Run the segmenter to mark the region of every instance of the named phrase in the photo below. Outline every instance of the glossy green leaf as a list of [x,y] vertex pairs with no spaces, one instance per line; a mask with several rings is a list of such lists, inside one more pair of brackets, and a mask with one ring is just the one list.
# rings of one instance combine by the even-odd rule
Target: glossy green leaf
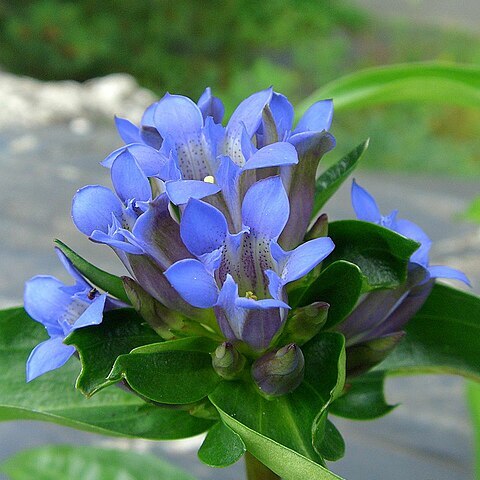
[[75,428],[110,435],[116,435],[154,439],[171,439],[189,437],[205,431],[212,425],[211,421],[190,416],[187,412],[157,407],[145,402],[136,396],[113,386],[87,400],[74,386],[80,367],[78,360],[74,357],[63,367],[42,376],[27,384],[25,380],[25,362],[32,349],[40,342],[48,338],[42,325],[32,320],[21,307],[0,311],[0,385],[0,421],[27,419],[48,421]]
[[325,269],[321,273],[301,294],[294,303],[295,307],[301,307],[319,301],[326,302],[330,305],[325,328],[330,328],[343,320],[353,310],[360,296],[364,282],[362,273],[357,265],[343,260],[339,260],[331,264]]
[[475,471],[475,479],[480,480],[480,384],[472,382],[467,382],[467,399],[473,428],[474,438]]
[[178,468],[150,454],[138,453],[130,451],[118,450],[90,446],[68,445],[51,445],[27,450],[19,453],[5,461],[0,467],[0,471],[8,475],[11,480],[62,480],[66,479],[76,480],[196,480],[192,476]]
[[215,387],[221,379],[213,369],[210,353],[216,346],[215,342],[202,338],[189,337],[184,339],[176,340],[149,345],[135,349],[129,354],[119,356],[108,378],[109,382],[117,382],[123,379],[128,383],[131,388],[144,397],[157,402],[169,404],[186,404],[196,402],[206,397]]
[[330,264],[338,260],[345,260],[354,264],[358,265],[364,277],[364,290],[383,288],[393,288],[406,281],[407,266],[409,258],[417,248],[419,244],[390,230],[372,223],[355,220],[344,220],[329,223],[329,235],[335,244],[335,249],[325,260],[324,264]]
[[316,181],[315,196],[312,217],[316,217],[326,202],[330,199],[343,183],[351,174],[357,166],[358,162],[368,148],[369,140],[366,140],[321,174]]
[[87,396],[91,396],[105,386],[111,383],[106,380],[118,356],[127,354],[135,348],[148,344],[161,341],[159,335],[154,332],[133,309],[123,309],[106,312],[101,325],[75,330],[70,334],[65,343],[75,346],[80,356],[82,369],[75,386]]
[[422,373],[448,373],[462,375],[480,381],[480,363],[479,359],[480,345],[480,298],[470,294],[437,283],[423,307],[407,325],[405,337],[394,350],[376,369],[399,374]]
[[332,422],[326,418],[326,414],[319,418],[319,422],[313,426],[312,431],[313,434],[312,439],[315,450],[325,459],[329,461],[336,461],[342,458],[345,454],[345,443],[341,434]]
[[239,435],[221,421],[210,429],[198,452],[198,456],[202,462],[212,467],[226,467],[235,463],[243,456],[246,450],[245,444]]
[[395,405],[387,405],[384,394],[384,384],[385,374],[382,372],[372,372],[353,379],[346,384],[346,393],[334,401],[329,408],[330,413],[342,417],[358,420],[371,420],[385,415],[394,409]]
[[55,244],[66,256],[70,260],[80,273],[93,284],[102,290],[130,305],[131,303],[125,291],[122,279],[114,275],[104,271],[93,265],[79,255],[58,239],[56,239]]
[[[303,383],[292,393],[269,400],[260,395],[254,385],[250,381],[222,382],[209,397],[220,413],[224,422],[241,437],[249,451],[272,470],[287,479],[301,478],[302,472],[311,474],[302,478],[336,478],[323,468],[323,460],[315,451],[312,444],[312,426],[316,418],[342,390],[345,372],[344,339],[342,335],[334,333],[324,333],[318,335],[302,347],[305,358],[305,377]],[[284,454],[285,461],[279,462]]]
[[333,98],[336,112],[357,108],[361,108],[381,104],[395,103],[409,101],[428,103],[450,104],[471,107],[480,107],[480,67],[472,65],[463,65],[432,62],[401,64],[371,68],[359,71],[335,80],[320,88],[304,100],[296,109],[299,118],[311,104],[319,100],[327,98]]

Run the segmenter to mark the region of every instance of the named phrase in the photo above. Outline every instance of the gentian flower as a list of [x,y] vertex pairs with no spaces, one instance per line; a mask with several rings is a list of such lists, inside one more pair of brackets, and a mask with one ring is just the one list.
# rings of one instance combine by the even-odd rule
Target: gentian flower
[[36,346],[31,353],[27,361],[26,374],[27,382],[47,372],[63,366],[76,350],[73,346],[66,345],[62,342],[72,331],[80,328],[100,324],[103,317],[103,312],[115,308],[126,307],[124,303],[99,292],[87,282],[60,250],[56,249],[59,258],[63,265],[76,282],[74,286],[67,286],[54,277],[39,275],[26,282],[24,296],[25,309],[32,318],[45,326],[50,338]]
[[289,307],[284,286],[306,274],[325,258],[334,248],[333,242],[327,237],[311,240],[291,251],[284,251],[278,244],[278,239],[287,222],[289,214],[289,204],[287,195],[280,178],[276,176],[256,182],[246,193],[241,207],[242,231],[230,234],[224,214],[216,208],[200,200],[190,199],[184,210],[180,227],[182,240],[188,249],[198,259],[187,259],[176,262],[165,272],[166,277],[183,298],[193,306],[201,308],[214,308],[217,321],[225,337],[230,341],[240,340],[257,350],[265,350],[284,322]]

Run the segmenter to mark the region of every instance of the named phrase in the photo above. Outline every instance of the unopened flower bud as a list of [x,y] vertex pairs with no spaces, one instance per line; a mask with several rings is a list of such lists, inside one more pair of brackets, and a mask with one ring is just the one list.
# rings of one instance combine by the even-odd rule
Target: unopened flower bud
[[296,345],[291,343],[275,351],[269,352],[256,360],[252,366],[252,375],[255,382],[262,393],[267,397],[273,397],[283,395],[291,392],[297,388],[303,380],[304,372],[304,357],[300,348]]
[[212,364],[217,374],[226,379],[229,380],[236,378],[243,369],[245,364],[245,357],[236,350],[232,344],[228,342],[225,342],[218,346],[214,353],[212,355]]

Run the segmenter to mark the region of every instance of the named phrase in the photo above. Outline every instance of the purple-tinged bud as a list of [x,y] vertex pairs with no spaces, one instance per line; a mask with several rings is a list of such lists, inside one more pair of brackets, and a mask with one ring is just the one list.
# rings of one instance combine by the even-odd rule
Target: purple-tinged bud
[[307,233],[305,237],[305,241],[309,240],[322,237],[328,237],[328,218],[327,214],[323,213],[317,219]]
[[316,302],[304,307],[298,308],[289,316],[279,339],[278,343],[293,342],[298,345],[302,345],[318,334],[324,325],[327,319],[329,304],[325,302]]
[[346,369],[348,377],[358,376],[372,368],[386,358],[397,345],[404,336],[406,332],[400,331],[385,336],[367,341],[347,348],[346,353]]
[[151,296],[139,285],[131,278],[126,276],[122,278],[126,293],[134,308],[140,315],[160,336],[166,340],[171,340],[176,336],[175,332],[183,330],[183,322],[178,313],[168,309],[163,305]]
[[238,352],[230,342],[225,342],[220,345],[217,348],[212,354],[212,366],[218,375],[227,380],[231,380],[238,377],[245,365],[245,359],[243,355]]
[[262,394],[266,397],[274,397],[283,395],[291,392],[297,388],[303,380],[304,374],[304,357],[300,348],[293,343],[291,343],[275,351],[268,352],[253,363],[252,368],[252,375],[255,382]]

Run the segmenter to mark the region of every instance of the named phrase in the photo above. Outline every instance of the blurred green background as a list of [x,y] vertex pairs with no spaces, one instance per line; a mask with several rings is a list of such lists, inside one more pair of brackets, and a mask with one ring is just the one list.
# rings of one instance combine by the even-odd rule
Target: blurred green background
[[[208,84],[225,101],[228,114],[241,99],[253,92],[273,84],[276,90],[286,94],[294,104],[327,82],[358,69],[377,65],[425,60],[439,60],[478,64],[480,60],[480,34],[423,24],[419,19],[382,20],[348,1],[322,0],[270,1],[246,0],[178,0],[174,2],[157,0],[88,0],[78,1],[56,0],[0,0],[0,69],[45,80],[75,79],[81,81],[115,72],[126,72],[134,75],[140,84],[153,90],[160,96],[166,91],[185,94],[197,99]],[[473,177],[480,174],[480,142],[478,131],[480,112],[473,109],[408,104],[360,110],[336,116],[333,130],[338,139],[337,158],[367,136],[371,137],[371,147],[363,167]]]

